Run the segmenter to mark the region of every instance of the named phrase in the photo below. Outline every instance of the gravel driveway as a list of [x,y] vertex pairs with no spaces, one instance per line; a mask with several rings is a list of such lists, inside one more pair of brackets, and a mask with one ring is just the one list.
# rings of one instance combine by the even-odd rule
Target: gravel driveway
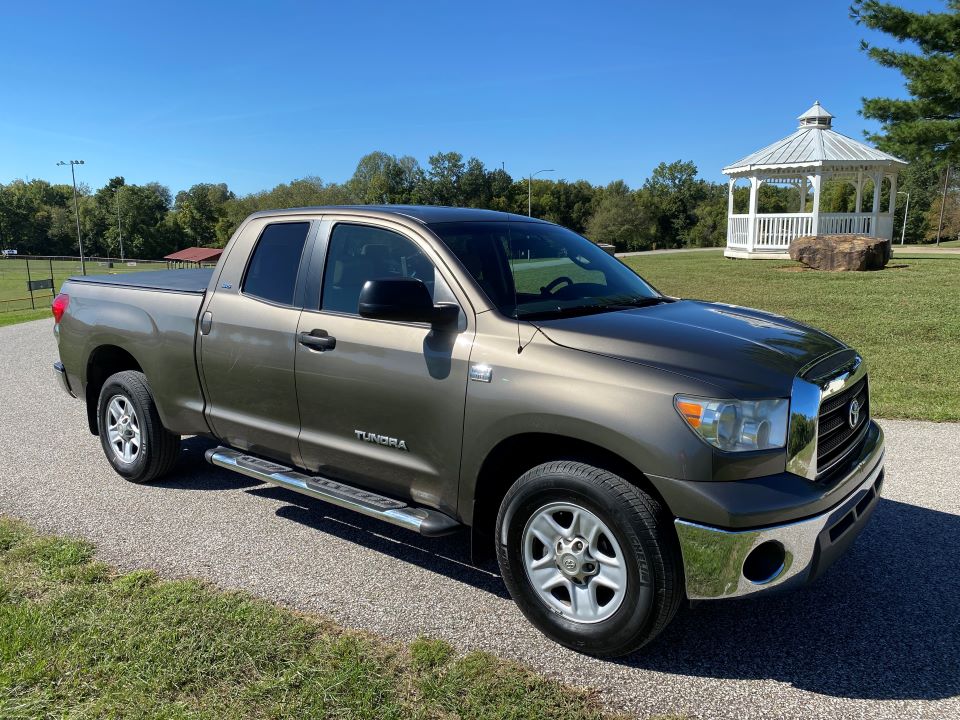
[[479,570],[468,565],[468,539],[464,535],[432,540],[207,466],[201,456],[209,442],[190,439],[173,478],[148,488],[128,484],[113,473],[86,427],[83,405],[58,389],[50,366],[57,357],[49,320],[0,329],[0,513],[21,517],[44,531],[76,534],[97,543],[101,559],[124,568],[153,568],[168,576],[202,576],[223,587],[242,588],[300,610],[327,614],[344,624],[406,641],[422,634],[445,638],[461,649],[482,649],[515,659],[572,684],[599,689],[611,708],[639,714],[683,713],[698,718],[960,718],[960,498],[956,482],[960,458],[960,425],[885,420],[888,442],[886,496],[853,550],[813,587],[778,597],[701,605],[680,615],[658,641],[643,653],[615,663],[585,658],[548,642],[529,625],[508,598],[492,566]]

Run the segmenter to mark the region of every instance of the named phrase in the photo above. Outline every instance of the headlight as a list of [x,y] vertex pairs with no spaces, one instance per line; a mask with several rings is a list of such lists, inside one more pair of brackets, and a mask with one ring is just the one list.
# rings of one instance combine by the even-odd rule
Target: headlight
[[788,399],[775,399],[756,401],[720,400],[677,395],[675,399],[676,409],[691,428],[707,442],[723,451],[736,452],[781,448],[785,446],[788,420]]

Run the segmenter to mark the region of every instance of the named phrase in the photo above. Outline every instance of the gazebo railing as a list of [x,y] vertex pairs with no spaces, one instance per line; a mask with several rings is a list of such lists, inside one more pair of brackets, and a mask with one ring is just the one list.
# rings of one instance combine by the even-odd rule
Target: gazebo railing
[[792,239],[800,236],[812,234],[813,226],[813,218],[811,213],[783,213],[781,214],[761,214],[756,216],[757,230],[757,239],[755,245],[756,249],[784,249],[788,248]]
[[[747,214],[733,214],[728,216],[727,233],[727,247],[750,252],[786,252],[794,238],[815,234],[813,213],[775,213],[756,215],[754,221],[754,237],[751,243],[751,217]],[[818,234],[832,234],[845,235],[858,234],[891,237],[893,217],[890,213],[881,213],[876,216],[876,228],[873,213],[819,213]]]
[[858,234],[871,235],[873,217],[871,213],[821,213],[819,218],[820,234]]
[[728,217],[727,234],[727,242],[728,246],[740,247],[747,248],[749,239],[749,215],[743,214],[736,214]]

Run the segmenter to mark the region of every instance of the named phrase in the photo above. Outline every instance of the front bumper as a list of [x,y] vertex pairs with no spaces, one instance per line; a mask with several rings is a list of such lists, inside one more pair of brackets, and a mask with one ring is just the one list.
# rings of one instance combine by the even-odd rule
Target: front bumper
[[868,521],[878,501],[883,480],[883,435],[878,426],[875,433],[871,433],[872,444],[847,474],[848,478],[855,476],[863,477],[854,490],[832,508],[819,514],[796,521],[753,529],[729,530],[679,519],[675,523],[683,557],[687,597],[692,600],[717,599],[751,595],[772,589],[803,584],[814,579],[847,549]]
[[62,362],[58,361],[54,363],[53,368],[59,384],[64,391],[72,397],[76,397],[71,388],[67,377],[66,370]]

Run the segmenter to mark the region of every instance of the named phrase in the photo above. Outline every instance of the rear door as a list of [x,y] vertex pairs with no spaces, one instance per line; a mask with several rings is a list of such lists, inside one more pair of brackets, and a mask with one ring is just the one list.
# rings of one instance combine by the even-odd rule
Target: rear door
[[219,438],[235,447],[286,462],[299,463],[299,420],[294,370],[297,326],[301,312],[304,273],[301,269],[301,259],[309,256],[309,240],[315,220],[270,221],[269,217],[251,222],[244,232],[248,237],[233,247],[218,280],[218,284],[201,318],[200,359],[207,400],[207,419]]
[[[301,423],[300,448],[304,466],[325,475],[443,509],[455,508],[459,469],[468,363],[474,331],[473,314],[461,290],[456,288],[427,243],[402,226],[385,221],[324,217],[307,282],[308,289],[323,284],[320,301],[307,300],[297,331],[307,342],[296,347],[297,390]],[[438,332],[426,324],[363,319],[357,313],[359,293],[367,280],[391,277],[413,277],[423,280],[437,302],[455,302],[462,308],[458,329]],[[328,348],[317,348],[309,337],[329,337]]]

